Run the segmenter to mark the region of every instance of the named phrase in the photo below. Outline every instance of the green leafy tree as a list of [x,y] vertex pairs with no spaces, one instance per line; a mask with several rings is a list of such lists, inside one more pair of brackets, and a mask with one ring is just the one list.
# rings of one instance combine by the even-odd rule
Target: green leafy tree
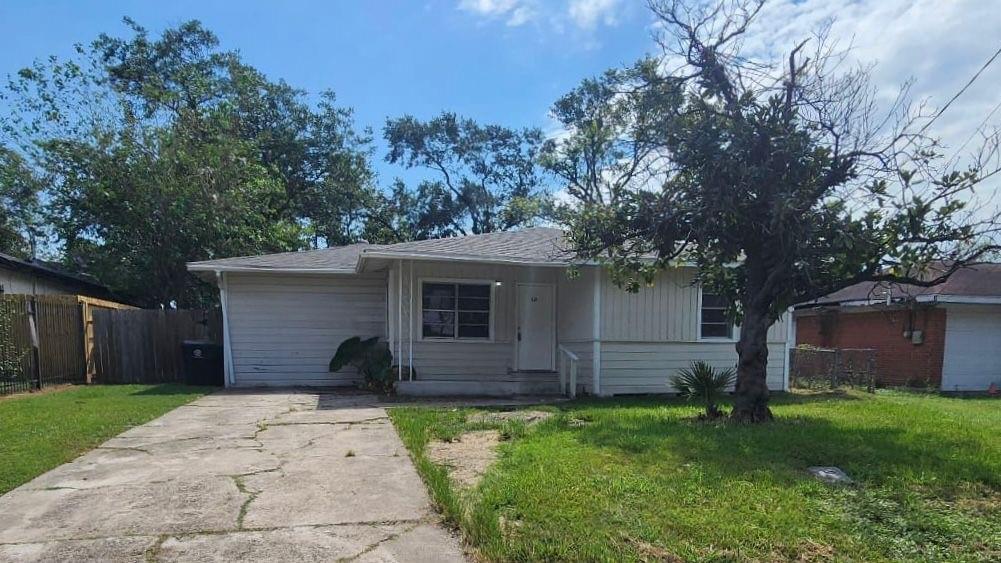
[[383,133],[390,149],[386,161],[409,168],[421,168],[433,172],[438,178],[421,183],[413,196],[420,204],[423,212],[416,222],[424,224],[427,233],[435,235],[476,234],[505,230],[532,224],[546,213],[548,197],[543,188],[536,160],[542,141],[542,133],[536,129],[515,130],[496,125],[482,125],[447,112],[427,121],[422,121],[411,116],[388,120]]
[[997,252],[998,211],[979,203],[972,190],[996,172],[997,142],[994,136],[960,169],[954,169],[927,132],[936,117],[907,111],[906,92],[886,116],[876,113],[875,89],[865,68],[838,73],[843,56],[820,34],[814,42],[794,45],[781,63],[756,60],[743,50],[742,37],[759,13],[761,1],[690,3],[674,0],[652,0],[665,56],[589,80],[556,103],[553,113],[570,134],[545,145],[543,164],[560,178],[576,204],[562,214],[580,259],[598,259],[608,266],[616,283],[633,291],[653,281],[657,271],[684,260],[697,266],[697,283],[728,299],[730,317],[740,324],[734,418],[741,421],[769,420],[766,331],[789,306],[864,280],[897,281],[927,286],[940,283],[957,270]]
[[32,257],[36,239],[40,236],[38,195],[43,185],[21,156],[11,150],[0,146],[0,252],[24,258]]
[[155,37],[133,21],[125,19],[131,35],[123,38],[102,35],[67,61],[50,58],[21,71],[7,88],[13,111],[0,122],[0,130],[33,169],[47,177],[47,214],[66,260],[85,264],[116,290],[144,304],[196,304],[215,298],[212,291],[184,270],[185,261],[348,243],[359,235],[366,212],[377,197],[370,165],[370,134],[354,132],[351,111],[337,106],[333,93],[323,93],[317,105],[308,102],[304,93],[281,82],[270,81],[233,52],[219,49],[217,37],[196,21],[186,22]]

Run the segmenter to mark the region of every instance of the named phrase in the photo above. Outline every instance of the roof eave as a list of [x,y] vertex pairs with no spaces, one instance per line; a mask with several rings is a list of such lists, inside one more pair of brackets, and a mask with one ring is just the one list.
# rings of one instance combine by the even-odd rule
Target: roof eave
[[244,266],[215,265],[208,263],[188,263],[187,266],[188,271],[195,272],[232,272],[255,273],[294,273],[307,274],[311,273],[320,274],[352,274],[356,273],[356,269],[331,268],[287,268]]
[[932,294],[917,296],[915,300],[918,302],[929,303],[927,302],[940,303],[967,304],[1001,304],[1001,296],[988,296]]
[[566,268],[572,264],[568,261],[543,261],[514,258],[488,258],[483,256],[454,254],[409,252],[363,251],[359,257],[357,271],[362,271],[364,267],[364,261],[369,258],[395,260],[439,261],[456,262],[468,262],[490,264],[541,267],[553,267]]

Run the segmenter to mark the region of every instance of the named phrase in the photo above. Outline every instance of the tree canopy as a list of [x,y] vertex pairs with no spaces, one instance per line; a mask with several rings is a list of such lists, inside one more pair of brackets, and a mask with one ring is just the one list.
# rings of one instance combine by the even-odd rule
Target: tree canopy
[[[65,260],[89,269],[120,293],[146,305],[191,305],[214,299],[214,294],[186,272],[185,261],[287,250],[349,242],[358,237],[366,211],[377,197],[368,134],[355,132],[350,110],[337,106],[333,92],[323,92],[318,103],[310,103],[305,94],[280,81],[272,81],[242,61],[236,52],[220,50],[216,36],[195,21],[187,22],[153,37],[134,21],[126,20],[132,35],[123,39],[102,34],[72,60],[47,59],[21,71],[9,84],[7,96],[14,110],[3,122],[3,133],[30,174],[17,177],[44,182],[47,203],[43,220],[53,235]],[[28,186],[24,181],[3,184],[18,187],[22,196]]]
[[38,197],[42,184],[21,156],[15,152],[0,146],[0,211],[0,251],[22,258],[30,257],[36,240],[39,235],[37,228],[40,203]]
[[420,183],[412,197],[425,204],[417,219],[418,228],[432,236],[486,233],[530,225],[548,210],[548,196],[543,188],[536,160],[543,139],[541,131],[534,129],[517,130],[497,125],[482,125],[451,113],[446,112],[425,122],[411,116],[388,120],[383,133],[390,148],[385,160],[410,168],[419,167],[433,172],[438,177]]
[[271,80],[243,61],[237,52],[222,49],[216,36],[197,21],[188,21],[155,35],[127,17],[125,37],[103,34],[65,60],[54,57],[40,60],[10,79],[3,96],[11,111],[0,119],[0,250],[28,257],[39,239],[43,251],[96,275],[120,294],[147,306],[188,306],[214,301],[215,291],[186,271],[186,261],[340,245],[364,238],[376,242],[392,242],[508,229],[531,224],[549,210],[535,156],[543,138],[537,130],[485,125],[446,112],[426,123],[410,116],[387,120],[384,131],[389,150],[385,160],[428,173],[411,187],[399,180],[381,189],[372,165],[374,147],[371,131],[356,128],[351,110],[339,105],[332,90],[312,97],[280,80]]
[[552,112],[570,134],[546,144],[542,161],[562,182],[577,204],[564,215],[570,227],[570,241],[581,259],[598,259],[609,266],[616,282],[632,291],[652,282],[657,271],[683,260],[696,264],[698,284],[728,300],[730,318],[739,323],[737,399],[733,416],[744,421],[770,419],[765,372],[768,356],[766,331],[789,306],[864,280],[892,280],[924,285],[939,283],[957,269],[989,256],[998,250],[998,211],[979,205],[973,189],[997,172],[997,144],[994,136],[961,168],[943,154],[927,126],[934,117],[908,111],[905,91],[897,105],[880,114],[866,67],[840,70],[844,57],[821,34],[810,42],[790,46],[786,61],[757,60],[743,48],[742,36],[760,13],[761,1],[703,3],[674,0],[651,0],[650,7],[657,19],[663,55],[587,81],[557,102]]

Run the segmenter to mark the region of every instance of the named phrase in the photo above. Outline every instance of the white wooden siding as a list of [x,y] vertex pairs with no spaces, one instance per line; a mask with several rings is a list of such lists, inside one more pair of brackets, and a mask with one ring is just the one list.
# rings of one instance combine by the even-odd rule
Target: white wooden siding
[[[629,293],[615,286],[612,282],[607,271],[603,271],[601,320],[602,324],[601,340],[605,342],[695,342],[699,340],[699,287],[693,284],[695,270],[691,268],[674,268],[663,271],[656,276],[653,287],[643,287],[636,293]],[[771,326],[768,335],[768,342],[784,342],[786,338],[785,318]]]
[[341,341],[354,336],[386,338],[386,280],[383,274],[358,276],[339,275],[247,274],[227,273],[229,330],[236,386],[281,385],[348,385],[357,381],[357,375],[348,371],[332,374],[327,371],[329,362]]
[[[579,383],[593,393],[594,284],[599,271],[584,267],[579,278],[568,280],[565,269],[437,262],[412,262],[402,262],[402,299],[397,300],[397,277],[384,272],[362,275],[227,274],[229,319],[236,385],[333,385],[354,383],[355,374],[329,374],[326,367],[338,344],[351,336],[378,336],[391,339],[397,360],[405,366],[412,352],[418,379],[502,379],[515,369],[516,283],[520,282],[556,284],[558,342],[579,356]],[[733,342],[698,342],[698,289],[690,285],[692,272],[675,270],[659,275],[657,284],[634,295],[620,291],[606,278],[602,284],[601,368],[603,394],[669,392],[667,377],[693,360],[704,359],[721,367],[734,365],[736,358]],[[425,341],[421,338],[419,281],[427,278],[502,282],[494,288],[493,341]],[[782,389],[785,329],[781,323],[769,331],[769,387]],[[393,271],[401,266],[397,263],[388,264]],[[412,315],[410,290],[414,291]],[[398,323],[402,311],[402,335]]]
[[43,276],[36,275],[26,272],[3,268],[0,268],[0,286],[5,294],[76,294],[81,292],[75,286]]
[[947,310],[942,379],[942,391],[986,391],[992,382],[1001,386],[1001,306],[981,306],[949,305]]
[[[603,342],[601,346],[602,393],[607,394],[650,393],[666,393],[675,391],[669,384],[669,379],[677,370],[689,366],[693,360],[703,360],[718,368],[734,367],[737,360],[734,344],[722,342],[664,343],[611,343]],[[769,389],[779,391],[783,389],[783,372],[785,360],[785,347],[781,342],[768,345],[769,353],[767,380]]]
[[[544,283],[557,284],[559,277],[566,275],[562,269],[539,267],[518,267],[499,265],[446,262],[409,261],[405,260],[401,263],[393,262],[389,267],[395,271],[402,267],[402,331],[400,341],[396,341],[400,311],[396,298],[397,287],[395,279],[391,282],[389,306],[389,328],[394,344],[393,351],[406,364],[409,359],[412,340],[414,364],[419,379],[495,379],[504,377],[515,368],[516,306],[516,283]],[[492,341],[467,340],[463,341],[423,340],[420,322],[420,283],[422,279],[470,280],[500,282],[501,286],[495,286],[491,318],[493,334]],[[413,291],[413,313],[411,316],[411,278]]]
[[594,305],[594,282],[597,272],[596,268],[586,267],[580,270],[579,276],[571,280],[563,270],[559,275],[557,293],[558,341],[563,342],[593,341]]

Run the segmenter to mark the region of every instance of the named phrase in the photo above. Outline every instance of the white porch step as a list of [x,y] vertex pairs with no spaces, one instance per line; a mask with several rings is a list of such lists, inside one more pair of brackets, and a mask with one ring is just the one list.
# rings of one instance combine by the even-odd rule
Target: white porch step
[[401,395],[418,396],[481,396],[504,397],[516,395],[558,395],[560,391],[558,381],[498,381],[480,380],[476,381],[417,380],[397,382],[396,392]]
[[[415,375],[415,380],[428,381],[446,381],[450,382],[459,381],[473,382],[474,381],[493,382],[497,381],[504,382],[558,382],[559,376],[558,372],[554,371],[528,372],[510,372],[503,374],[498,374],[494,373],[488,374],[450,373],[437,373],[432,376],[425,376],[419,369]],[[403,375],[406,380],[407,373],[405,369]]]

